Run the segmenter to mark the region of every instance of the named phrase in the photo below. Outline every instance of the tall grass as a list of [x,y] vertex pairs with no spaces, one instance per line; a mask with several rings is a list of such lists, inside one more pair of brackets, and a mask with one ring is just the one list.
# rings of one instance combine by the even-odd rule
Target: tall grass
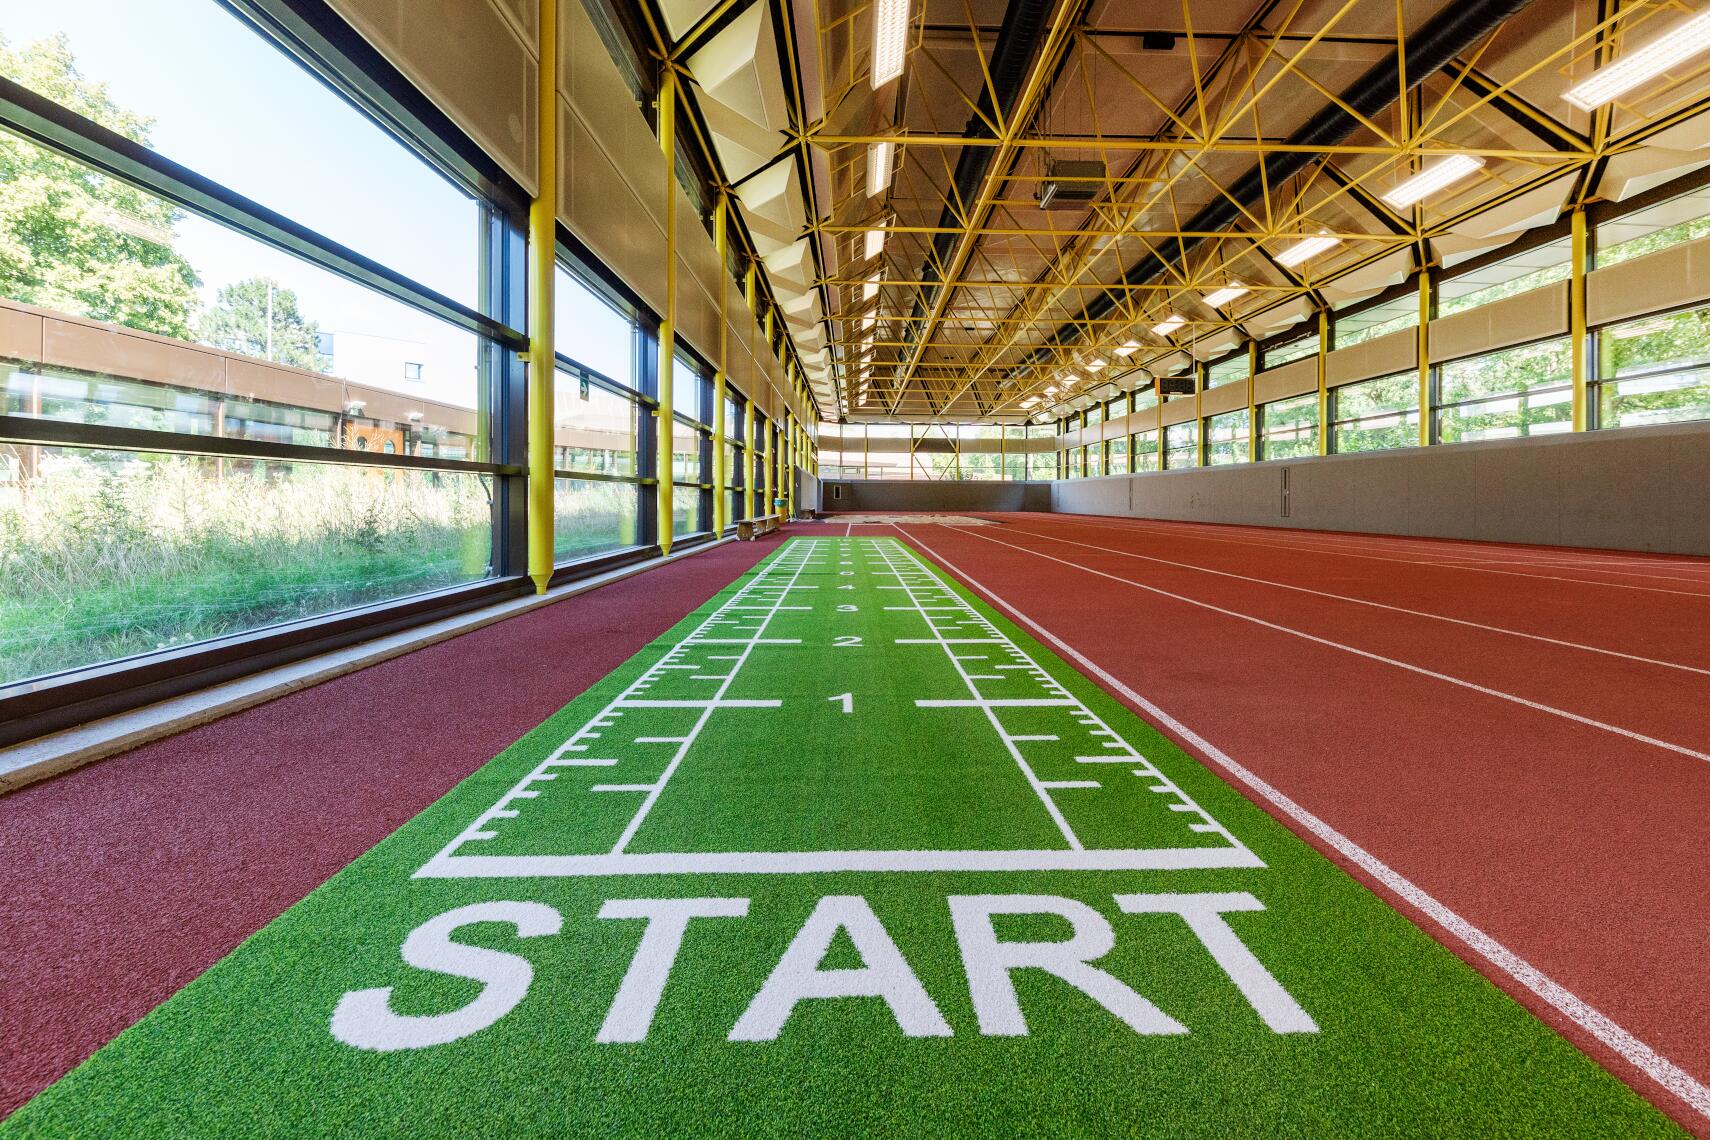
[[42,448],[36,475],[0,493],[0,684],[476,579],[489,573],[491,481],[479,474],[257,462]]

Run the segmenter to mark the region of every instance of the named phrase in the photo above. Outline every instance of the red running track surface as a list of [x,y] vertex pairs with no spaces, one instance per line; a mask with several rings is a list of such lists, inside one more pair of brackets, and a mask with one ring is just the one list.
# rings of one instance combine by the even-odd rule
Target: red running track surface
[[776,547],[794,528],[762,541],[724,545],[308,689],[0,798],[0,1118],[29,1099],[537,724],[627,659]]
[[[1009,514],[992,527],[900,526],[900,532],[1006,602],[1631,1033],[1702,1084],[1710,1082],[1710,650],[1710,560],[1076,516]],[[1381,885],[1358,875],[1689,1128],[1710,1134],[1710,1122]],[[899,533],[891,528],[855,527],[855,533]]]

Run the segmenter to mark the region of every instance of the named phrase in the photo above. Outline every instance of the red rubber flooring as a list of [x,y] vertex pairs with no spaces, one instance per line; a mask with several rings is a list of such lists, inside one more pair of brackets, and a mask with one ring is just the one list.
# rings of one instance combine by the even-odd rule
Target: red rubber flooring
[[1710,1118],[1633,1065],[1644,1045],[1701,1088],[1710,1082],[1710,588],[1710,560],[1061,515],[1014,514],[983,528],[903,524],[900,531],[991,599],[1015,609],[1471,923],[1643,1044],[1618,1055],[1415,907],[1352,867],[1416,920],[1690,1128],[1710,1135]]
[[757,562],[782,538],[722,546],[254,708],[0,798],[0,1118],[51,1083],[313,889]]

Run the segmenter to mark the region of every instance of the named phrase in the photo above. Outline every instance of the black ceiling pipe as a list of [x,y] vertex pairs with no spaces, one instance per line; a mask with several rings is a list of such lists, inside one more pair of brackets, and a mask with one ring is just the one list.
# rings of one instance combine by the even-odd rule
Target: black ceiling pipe
[[[1451,0],[1451,5],[1423,25],[1408,40],[1404,51],[1408,90],[1412,90],[1506,20],[1525,8],[1533,0]],[[1328,147],[1344,141],[1361,125],[1355,113],[1369,120],[1384,111],[1399,98],[1401,52],[1369,69],[1341,98],[1350,110],[1335,104],[1328,105],[1284,140],[1288,145]],[[1261,199],[1268,185],[1275,185],[1293,175],[1318,157],[1307,150],[1263,155],[1260,163],[1182,225],[1183,231],[1209,233],[1229,225],[1241,215],[1236,202],[1248,207]],[[1102,319],[1116,306],[1116,298],[1107,291],[1090,302],[1078,317],[1059,326],[1045,344],[1028,355],[1025,363],[1036,363],[1049,355],[1049,349],[1069,342],[1083,321]],[[1124,274],[1123,284],[1137,285],[1149,282],[1163,272],[1166,262],[1149,253]],[[1183,257],[1205,239],[1188,237],[1180,242]]]
[[[996,138],[988,123],[1009,117],[1036,48],[1050,4],[1048,0],[1009,0],[990,62],[991,84],[983,86],[977,105],[979,111],[968,119],[961,136],[965,138]],[[955,169],[952,183],[937,225],[942,231],[955,228],[958,201],[965,210],[970,208],[981,182],[988,171],[996,148],[984,146],[962,147]],[[957,233],[941,231],[932,237],[932,252],[922,270],[922,281],[941,282],[941,268],[952,252]],[[916,297],[910,320],[918,321],[935,297],[937,286],[932,285]]]

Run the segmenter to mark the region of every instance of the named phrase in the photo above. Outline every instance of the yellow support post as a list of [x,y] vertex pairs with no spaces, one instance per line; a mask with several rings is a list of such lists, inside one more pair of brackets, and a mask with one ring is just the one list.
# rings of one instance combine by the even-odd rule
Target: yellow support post
[[776,504],[775,475],[775,454],[777,442],[776,425],[768,421],[762,432],[765,438],[764,459],[764,492],[765,496],[764,513],[770,515],[774,513]]
[[557,0],[540,0],[539,21],[542,49],[536,75],[538,188],[529,210],[529,329],[527,418],[528,462],[526,514],[529,576],[538,593],[546,593],[554,567],[554,442],[555,346],[553,325],[557,183]]
[[1317,357],[1317,411],[1318,425],[1316,453],[1321,456],[1329,454],[1331,426],[1329,420],[1329,399],[1326,379],[1327,373],[1326,367],[1329,335],[1328,315],[1324,309],[1320,309],[1318,316],[1319,339]]
[[744,517],[751,519],[756,517],[755,506],[754,462],[757,451],[755,410],[754,399],[748,398],[746,405],[746,421],[743,481],[744,489]]
[[1247,381],[1248,392],[1249,432],[1247,460],[1254,463],[1259,457],[1259,443],[1258,420],[1255,399],[1256,378],[1259,362],[1258,341],[1249,341],[1249,373]]
[[725,402],[727,357],[728,352],[727,331],[728,198],[721,193],[715,208],[714,226],[716,251],[719,263],[719,358],[714,381],[713,402],[713,533],[715,538],[723,538],[727,523],[727,484]]
[[1432,286],[1430,271],[1422,269],[1419,274],[1419,322],[1417,335],[1419,420],[1418,434],[1420,447],[1429,445],[1431,434],[1431,410],[1429,336],[1429,325],[1431,314]]
[[1572,372],[1572,431],[1585,432],[1589,425],[1588,386],[1588,339],[1586,301],[1586,280],[1589,240],[1586,213],[1582,206],[1575,209],[1571,217],[1572,253],[1570,288],[1570,336]]
[[675,71],[667,63],[658,99],[658,138],[665,160],[666,266],[666,304],[659,335],[658,404],[656,411],[656,471],[657,485],[656,514],[659,545],[663,554],[669,554],[673,540],[674,522],[674,387],[675,330],[677,313],[677,284],[675,182],[675,130],[677,79]]

